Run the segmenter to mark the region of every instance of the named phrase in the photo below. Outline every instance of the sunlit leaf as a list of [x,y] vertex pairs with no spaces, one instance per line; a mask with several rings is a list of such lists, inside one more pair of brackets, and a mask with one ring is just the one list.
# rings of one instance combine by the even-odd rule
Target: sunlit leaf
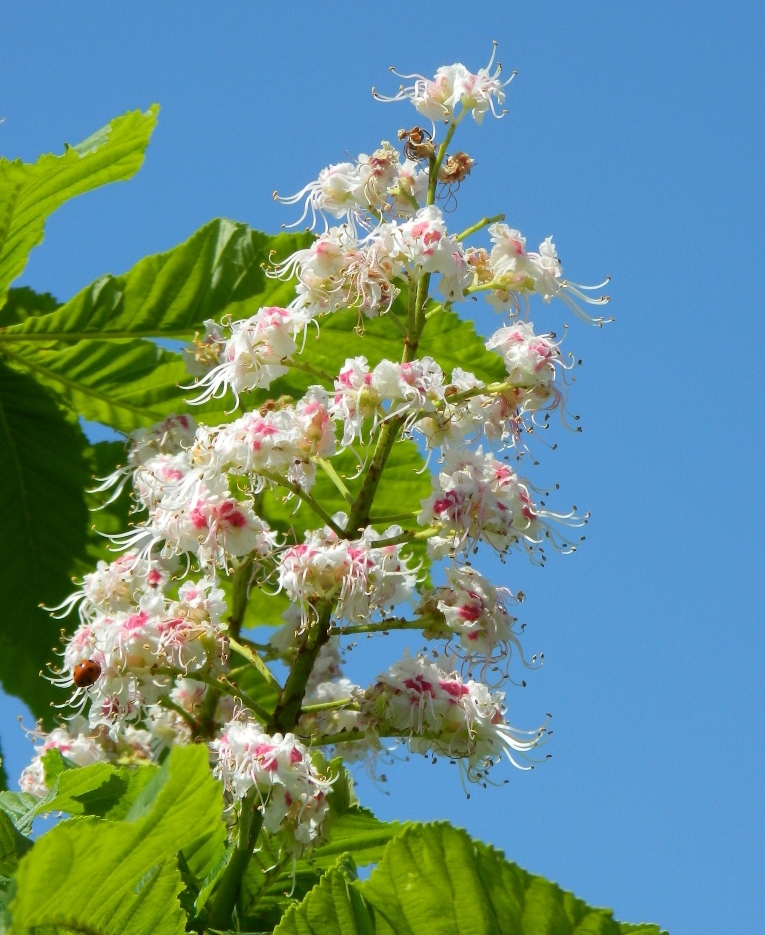
[[134,111],[117,118],[75,147],[67,145],[63,155],[42,155],[34,165],[0,158],[0,305],[4,302],[8,286],[24,269],[30,251],[43,240],[46,218],[69,199],[107,183],[129,179],[141,168],[145,151],[156,122],[158,107],[154,104],[147,112]]
[[15,931],[23,932],[45,925],[104,935],[183,935],[186,920],[177,898],[183,886],[175,855],[214,834],[221,823],[223,804],[220,785],[211,778],[205,746],[174,748],[162,769],[146,787],[125,820],[117,822],[86,818],[64,821],[41,838],[20,863],[16,879],[16,894],[10,908]]
[[275,935],[355,935],[360,932],[388,935],[582,935],[619,935],[627,932],[660,935],[660,929],[654,925],[624,926],[614,920],[610,910],[593,908],[547,880],[530,874],[504,859],[501,853],[488,846],[472,841],[465,832],[444,823],[409,826],[388,844],[381,862],[367,881],[350,883],[337,868],[326,873],[317,888],[310,892],[300,905],[289,909],[275,931]]
[[25,319],[0,330],[0,344],[22,340],[55,341],[73,343],[85,339],[116,341],[142,337],[191,339],[207,319],[219,320],[225,315],[241,318],[250,316],[261,306],[286,305],[294,295],[293,284],[267,277],[263,268],[271,259],[275,262],[308,243],[312,237],[304,233],[268,235],[227,219],[216,219],[202,227],[183,243],[164,253],[145,257],[124,275],[101,277],[56,310]]

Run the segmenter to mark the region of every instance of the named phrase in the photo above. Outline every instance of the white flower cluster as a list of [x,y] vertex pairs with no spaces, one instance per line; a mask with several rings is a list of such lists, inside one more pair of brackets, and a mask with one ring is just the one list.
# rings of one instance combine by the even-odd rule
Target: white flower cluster
[[447,584],[437,587],[429,594],[423,597],[426,610],[429,603],[435,603],[436,609],[443,615],[445,626],[457,636],[463,648],[469,655],[490,659],[507,654],[509,645],[513,644],[520,650],[518,638],[513,629],[517,619],[507,611],[506,602],[513,597],[507,588],[496,588],[480,573],[468,566],[452,566],[446,570]]
[[369,217],[387,214],[394,216],[408,216],[414,213],[416,204],[425,199],[428,177],[415,160],[408,159],[402,160],[397,150],[384,140],[379,149],[370,155],[361,154],[355,162],[345,162],[328,166],[321,171],[318,178],[293,195],[285,198],[274,195],[281,203],[294,204],[304,200],[304,211],[293,227],[303,222],[310,212],[314,227],[320,215],[325,219],[325,232],[327,215],[336,219],[346,218],[351,229],[355,231],[358,225],[369,226]]
[[[432,79],[416,75],[389,100],[408,100],[434,127],[399,131],[403,152],[384,141],[376,151],[323,169],[317,178],[289,199],[320,231],[314,240],[265,272],[296,285],[287,307],[264,306],[243,320],[208,321],[183,352],[191,378],[190,404],[231,397],[237,418],[208,426],[182,414],[131,435],[126,465],[99,483],[115,499],[130,480],[136,516],[130,529],[111,538],[124,554],[98,566],[56,611],[79,610],[79,626],[66,642],[56,683],[70,690],[71,724],[43,736],[21,786],[39,795],[46,793],[42,756],[53,747],[77,765],[104,759],[159,759],[172,744],[207,741],[230,798],[256,803],[269,833],[285,832],[297,852],[320,836],[330,783],[315,767],[303,742],[337,749],[348,761],[381,754],[390,738],[416,752],[446,756],[463,764],[469,779],[479,780],[503,754],[519,766],[547,736],[546,726],[524,733],[507,724],[501,661],[517,652],[525,665],[509,589],[495,586],[468,563],[484,544],[504,556],[515,549],[543,562],[547,542],[564,553],[574,548],[558,527],[579,527],[587,517],[549,511],[539,492],[507,463],[529,450],[522,438],[545,426],[552,410],[565,411],[572,359],[549,328],[537,333],[528,318],[530,297],[557,298],[590,322],[583,306],[608,300],[566,280],[551,237],[530,252],[522,235],[495,216],[455,234],[447,228],[446,213],[475,161],[465,152],[446,153],[458,124],[469,113],[479,125],[487,112],[501,117],[506,84],[494,57],[474,74],[460,64],[439,68]],[[404,656],[364,690],[343,675],[341,661],[360,635],[399,627],[441,642],[442,656]],[[463,357],[452,347],[450,373],[438,361],[451,336],[429,340],[428,324],[464,298],[482,293],[506,319],[484,344]],[[374,499],[395,443],[415,438],[434,466],[430,496],[384,508]],[[389,317],[366,327],[369,334],[401,335],[399,351],[352,356],[356,348],[336,353],[339,330],[326,328],[326,315],[353,309],[358,320]],[[239,666],[256,652],[291,669],[274,711],[261,706],[229,661],[234,652]],[[249,643],[240,633],[248,597],[257,590],[290,602],[268,644]],[[328,354],[312,354],[307,331],[332,332]],[[433,586],[424,584],[425,541],[429,560],[447,560]],[[487,227],[490,240],[484,247],[465,242]],[[278,395],[274,382],[286,377],[294,397]],[[482,376],[467,368],[484,354]],[[438,141],[435,123],[448,125]]]
[[92,730],[84,718],[75,716],[65,727],[58,727],[46,733],[39,730],[28,732],[37,742],[34,755],[28,766],[22,771],[19,781],[20,791],[42,798],[51,791],[45,779],[45,755],[52,750],[57,750],[68,763],[77,766],[87,766],[97,762],[145,761],[151,758],[153,737],[147,731],[130,726],[122,732],[117,742],[113,741],[104,730]]
[[563,279],[561,264],[551,237],[547,237],[540,245],[538,252],[526,252],[526,239],[520,232],[503,223],[490,225],[489,231],[493,245],[490,253],[482,248],[468,250],[466,258],[474,273],[476,285],[480,285],[489,303],[499,312],[507,312],[517,315],[528,310],[528,295],[537,294],[546,302],[558,297],[581,319],[591,324],[603,325],[603,317],[593,318],[579,304],[602,306],[608,303],[610,297],[602,295],[594,296],[590,294],[603,288],[609,280],[593,286],[586,286]]
[[196,582],[187,579],[179,588],[177,600],[168,600],[160,589],[142,594],[137,605],[125,610],[101,611],[91,610],[65,645],[62,670],[53,683],[74,690],[69,703],[80,710],[89,705],[88,719],[91,729],[104,728],[115,741],[126,723],[144,721],[150,708],[172,693],[175,672],[186,675],[218,668],[223,664],[227,651],[225,626],[220,619],[226,608],[223,591],[207,578]]
[[464,763],[469,778],[478,779],[504,754],[514,765],[526,768],[517,759],[527,759],[529,751],[541,744],[546,732],[545,725],[531,732],[519,731],[507,724],[504,715],[504,693],[490,691],[485,684],[471,680],[465,681],[455,672],[446,671],[421,655],[413,658],[407,654],[377,678],[375,683],[367,692],[365,711],[374,724],[383,725],[386,731],[405,739],[411,752],[446,756]]
[[[481,542],[485,542],[502,555],[514,546],[539,555],[540,560],[544,562],[544,550],[540,548],[545,538],[558,545],[549,525],[551,519],[575,527],[585,524],[588,517],[578,517],[575,513],[557,514],[536,505],[531,498],[528,487],[507,464],[479,447],[478,451],[450,449],[445,453],[443,469],[434,480],[434,492],[423,503],[417,522],[427,526],[438,524],[440,532],[428,540],[428,551],[432,558],[441,558],[447,555],[467,555]],[[563,542],[563,550],[572,548]]]
[[428,79],[421,75],[398,75],[405,79],[415,79],[414,85],[402,87],[395,96],[387,97],[375,93],[376,99],[387,102],[409,99],[418,112],[434,123],[438,121],[456,123],[470,112],[478,125],[489,110],[497,117],[504,115],[496,111],[496,105],[502,105],[505,99],[504,88],[513,78],[514,74],[505,82],[500,81],[501,67],[498,63],[492,75],[496,49],[496,43],[487,66],[472,74],[462,63],[438,67],[434,79]]
[[462,246],[454,235],[449,234],[440,208],[431,205],[417,208],[412,217],[404,221],[382,222],[360,238],[350,225],[328,229],[309,247],[298,251],[271,271],[271,275],[286,279],[297,278],[296,297],[291,306],[293,313],[303,319],[313,319],[340,309],[357,308],[367,317],[373,318],[388,311],[400,290],[398,283],[419,279],[424,273],[440,274],[438,289],[447,301],[460,300],[474,277]]
[[[412,597],[416,581],[416,572],[410,568],[398,544],[376,546],[376,541],[395,537],[402,532],[401,527],[391,526],[382,535],[368,526],[359,538],[352,540],[341,538],[329,528],[307,533],[304,542],[282,552],[278,562],[279,585],[301,610],[303,625],[309,609],[319,600],[331,600],[335,603],[334,620],[352,623],[368,622],[377,611],[383,614]],[[342,527],[347,519],[342,513],[334,517],[335,522]]]
[[331,788],[331,781],[322,778],[311,761],[308,751],[291,733],[269,735],[255,722],[234,720],[225,726],[223,734],[211,744],[218,757],[215,773],[222,779],[227,790],[237,799],[243,798],[251,789],[255,790],[263,816],[264,827],[268,832],[287,831],[293,836],[296,852],[312,842],[320,833],[322,822],[328,812],[327,795]]

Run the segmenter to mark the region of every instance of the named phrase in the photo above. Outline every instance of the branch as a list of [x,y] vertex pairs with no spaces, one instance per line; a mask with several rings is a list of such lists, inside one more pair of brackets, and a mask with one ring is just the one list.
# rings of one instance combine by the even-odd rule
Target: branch
[[388,632],[392,630],[420,630],[427,629],[430,617],[424,617],[417,620],[407,620],[404,618],[388,618],[376,623],[372,623],[353,625],[334,630],[332,635],[340,636],[356,634],[382,632]]
[[268,733],[279,732],[283,734],[293,731],[300,717],[300,711],[307,683],[321,648],[329,639],[333,602],[325,599],[319,602],[316,607],[316,619],[308,624],[304,640],[299,647],[297,657],[288,676],[273,714],[268,723]]
[[327,710],[331,710],[340,708],[344,708],[357,711],[361,709],[357,703],[353,698],[349,697],[344,699],[301,706],[301,715],[315,713]]
[[309,505],[312,510],[341,538],[347,538],[346,532],[337,525],[332,518],[317,501],[297,484],[289,481],[285,478],[267,471],[259,471],[260,475],[282,487],[289,490],[299,498]]
[[491,217],[485,217],[475,224],[465,230],[456,237],[456,241],[460,242],[483,228],[488,226],[493,223],[499,222],[505,220],[505,214],[501,213]]
[[291,368],[305,372],[322,380],[330,384],[330,388],[334,386],[334,377],[323,370],[302,361],[298,361],[293,358],[285,358],[282,362],[282,364]]
[[379,548],[391,545],[396,545],[405,543],[425,540],[432,537],[440,532],[441,526],[437,527],[428,527],[419,531],[408,530],[394,536],[374,540],[374,547]]
[[297,735],[301,739],[313,746],[320,746],[362,740],[366,738],[366,731],[360,730],[346,730],[330,735]]
[[229,929],[232,916],[240,891],[243,878],[251,858],[256,841],[262,825],[263,813],[260,807],[259,792],[256,786],[252,786],[242,801],[239,817],[237,839],[235,848],[217,886],[207,926],[210,929],[225,930]]
[[248,602],[250,580],[252,573],[252,558],[248,555],[235,570],[232,582],[232,611],[228,620],[230,633],[237,637],[243,624]]

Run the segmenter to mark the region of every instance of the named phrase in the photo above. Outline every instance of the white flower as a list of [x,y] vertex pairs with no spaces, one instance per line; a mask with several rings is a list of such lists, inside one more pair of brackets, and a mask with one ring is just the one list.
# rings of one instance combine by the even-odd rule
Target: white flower
[[211,319],[204,322],[205,331],[202,337],[197,333],[192,343],[184,347],[181,352],[185,362],[187,371],[192,376],[203,376],[220,363],[220,357],[225,348],[226,340],[222,326]]
[[565,302],[580,318],[589,323],[600,325],[604,322],[603,318],[593,318],[584,311],[579,303],[583,302],[590,305],[603,305],[608,303],[609,296],[592,297],[585,293],[601,289],[609,280],[594,286],[585,286],[562,279],[562,268],[551,237],[545,239],[537,252],[526,252],[526,240],[520,232],[503,223],[497,223],[488,228],[494,245],[491,251],[489,263],[496,289],[487,292],[487,300],[499,311],[507,310],[517,315],[521,312],[529,294],[538,293],[546,303],[556,296]]
[[173,560],[149,560],[140,558],[135,552],[126,552],[111,562],[99,561],[94,572],[84,575],[81,588],[51,611],[61,611],[55,617],[63,617],[75,606],[79,605],[78,609],[80,618],[84,623],[92,619],[99,613],[108,614],[128,610],[139,602],[141,595],[163,590],[176,566]]
[[29,765],[22,771],[19,781],[20,791],[39,797],[44,797],[50,790],[45,781],[43,759],[46,752],[53,749],[58,750],[65,758],[78,766],[86,766],[107,759],[104,749],[94,737],[89,735],[87,722],[78,717],[75,723],[70,724],[69,729],[59,726],[48,733],[34,732],[33,736],[42,742],[35,749],[35,754]]
[[469,780],[481,780],[488,769],[504,755],[516,766],[522,767],[517,758],[528,759],[527,754],[545,740],[546,726],[530,731],[520,731],[510,726],[504,718],[504,693],[491,691],[485,684],[471,680],[465,681],[455,672],[447,672],[421,655],[411,658],[408,653],[385,673],[380,674],[366,694],[366,703],[362,705],[363,713],[369,718],[370,728],[380,735],[402,737],[412,752],[436,754],[463,761]]
[[558,544],[546,519],[554,519],[571,526],[583,525],[587,518],[577,517],[574,512],[562,515],[540,508],[532,501],[527,484],[520,480],[507,464],[496,459],[491,453],[474,452],[449,448],[445,453],[443,469],[434,481],[434,493],[422,503],[422,510],[418,517],[420,525],[442,524],[443,533],[428,539],[428,550],[431,556],[441,558],[448,554],[467,553],[481,541],[485,541],[502,554],[512,547],[523,548],[530,553],[538,552],[540,561],[544,561],[544,550],[539,547],[545,537],[562,550],[572,550],[567,543]]
[[312,220],[311,227],[316,226],[317,214],[325,218],[325,232],[327,228],[326,214],[336,218],[352,217],[368,206],[366,187],[369,176],[369,166],[356,163],[346,162],[332,165],[322,169],[316,181],[311,182],[295,194],[287,197],[273,196],[280,202],[286,204],[296,204],[305,198],[305,205],[302,215],[292,226],[296,226],[302,222],[310,211]]
[[559,348],[550,335],[536,336],[531,323],[520,321],[496,331],[486,343],[486,349],[496,350],[503,356],[507,370],[509,381],[525,387],[543,386],[550,387],[556,378],[555,366],[560,363],[560,353]]
[[362,432],[365,419],[375,419],[379,413],[382,397],[372,385],[372,374],[369,369],[366,357],[361,356],[351,359],[347,359],[334,382],[335,392],[329,411],[332,418],[343,426],[343,434],[340,447],[346,448],[356,440],[362,441]]
[[117,499],[122,491],[131,473],[159,455],[174,456],[184,451],[193,440],[197,427],[196,421],[189,415],[173,415],[149,428],[139,428],[128,436],[129,446],[126,465],[118,469],[106,478],[95,478],[100,484],[89,492],[96,493],[117,487],[103,507]]
[[227,724],[221,737],[210,745],[219,757],[214,771],[234,798],[242,799],[252,788],[256,789],[265,828],[270,833],[285,831],[293,835],[297,852],[320,835],[322,823],[328,811],[326,795],[331,790],[331,781],[323,778],[315,768],[305,747],[291,733],[268,735],[257,723],[234,720]]
[[[369,527],[356,540],[341,539],[329,529],[306,533],[304,542],[284,551],[278,558],[279,585],[302,609],[303,626],[311,607],[321,600],[332,599],[336,602],[334,613],[337,619],[352,622],[363,622],[376,612],[384,613],[411,597],[416,581],[416,573],[409,568],[399,545],[375,546],[376,540],[397,535],[402,531],[394,525],[381,535]],[[346,518],[339,514],[334,521],[343,523]]]
[[298,350],[293,335],[305,326],[305,320],[290,310],[277,307],[266,307],[248,319],[232,322],[230,326],[231,336],[226,342],[221,357],[222,362],[207,373],[195,386],[204,388],[202,392],[189,402],[193,404],[200,404],[214,398],[221,398],[230,388],[239,406],[239,394],[257,388],[266,388],[278,377],[288,372],[288,367],[282,362]]
[[498,654],[506,656],[509,643],[521,648],[513,629],[516,620],[507,610],[506,601],[512,596],[507,588],[495,588],[484,576],[468,566],[453,566],[446,569],[448,585],[435,588],[430,596],[443,615],[447,627],[458,636],[462,647],[471,655],[482,655],[488,658]]
[[166,502],[163,498],[150,512],[147,520],[130,531],[112,537],[113,541],[127,548],[135,548],[144,559],[151,557],[155,547],[160,547],[160,557],[165,558],[190,553],[196,556],[200,566],[227,567],[228,559],[247,555],[254,551],[261,555],[267,555],[274,546],[274,535],[254,511],[251,503],[246,500],[237,500],[221,491],[222,483],[219,477],[217,484],[218,490],[211,490],[202,480],[197,480],[192,488],[172,493]]
[[[434,78],[430,80],[420,75],[396,75],[405,79],[415,78],[414,84],[407,87],[402,86],[397,94],[391,97],[382,96],[373,91],[377,99],[386,102],[410,99],[418,112],[433,122],[440,121],[455,122],[455,113],[458,121],[466,112],[472,112],[474,119],[480,124],[485,113],[490,110],[497,118],[503,115],[496,110],[496,105],[502,105],[505,98],[504,88],[514,76],[504,82],[499,81],[501,66],[497,65],[495,72],[491,73],[496,51],[496,42],[488,66],[473,74],[461,63],[438,67]],[[462,105],[462,112],[456,114],[457,105]]]

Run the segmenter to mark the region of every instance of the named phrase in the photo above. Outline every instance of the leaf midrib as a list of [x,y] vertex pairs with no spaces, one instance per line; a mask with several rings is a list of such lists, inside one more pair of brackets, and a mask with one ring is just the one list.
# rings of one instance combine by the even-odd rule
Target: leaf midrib
[[152,417],[158,419],[163,417],[149,410],[133,405],[108,394],[101,392],[58,374],[20,354],[6,348],[4,352],[7,356],[13,359],[26,368],[44,375],[49,379],[82,394],[99,400],[113,407],[127,411],[143,418]]
[[0,343],[6,344],[15,342],[22,343],[47,342],[76,343],[82,340],[100,340],[107,341],[117,339],[136,339],[187,338],[194,332],[199,331],[199,327],[190,327],[174,329],[154,329],[147,331],[111,331],[100,329],[95,329],[91,331],[69,332],[32,332],[10,331],[16,326],[12,325],[0,331]]

